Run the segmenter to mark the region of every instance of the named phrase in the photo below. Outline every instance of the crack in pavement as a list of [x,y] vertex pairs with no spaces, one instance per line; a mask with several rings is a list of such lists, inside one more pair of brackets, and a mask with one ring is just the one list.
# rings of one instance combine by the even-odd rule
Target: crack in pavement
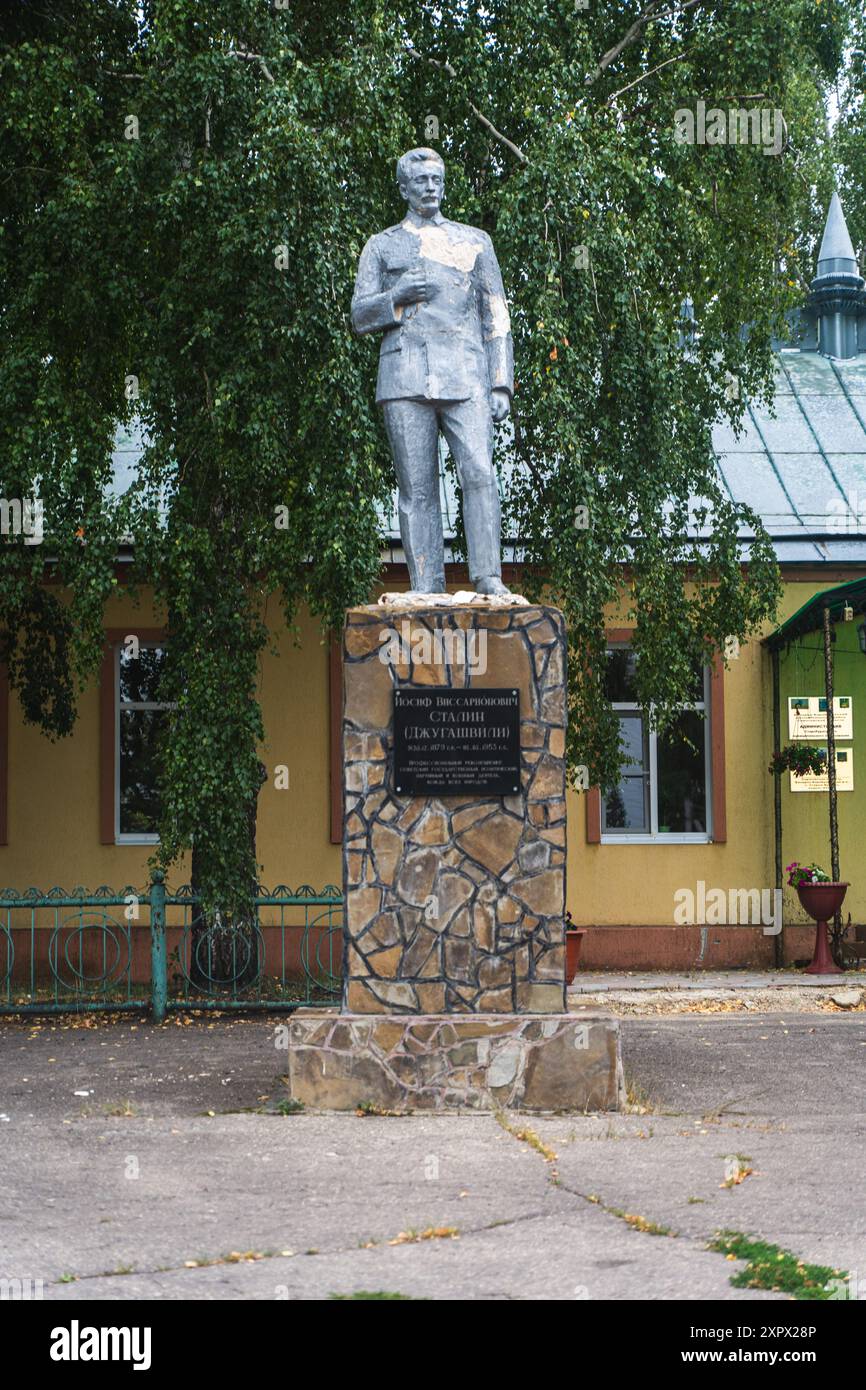
[[[58,1278],[45,1281],[47,1287],[62,1286],[94,1280],[124,1278],[129,1276],[146,1277],[162,1274],[191,1273],[215,1267],[259,1264],[268,1260],[290,1260],[347,1255],[370,1249],[395,1248],[395,1237],[386,1237],[380,1240],[345,1246],[339,1245],[312,1250],[291,1252],[275,1251],[257,1251],[253,1257],[247,1258],[242,1255],[235,1259],[224,1256],[201,1260],[191,1264],[185,1262],[148,1268],[133,1267],[129,1269],[76,1274],[73,1278]],[[543,1218],[550,1214],[540,1209],[514,1216],[456,1229],[458,1238],[516,1226],[525,1222]],[[435,1245],[435,1239],[403,1241],[399,1245]]]

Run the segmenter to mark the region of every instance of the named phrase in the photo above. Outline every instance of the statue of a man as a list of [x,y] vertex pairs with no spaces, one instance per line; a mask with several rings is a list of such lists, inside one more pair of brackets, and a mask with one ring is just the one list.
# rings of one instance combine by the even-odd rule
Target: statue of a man
[[397,183],[409,209],[404,221],[370,238],[361,253],[352,307],[352,323],[358,333],[382,332],[376,399],[382,407],[398,482],[400,530],[413,592],[445,592],[444,551],[438,471],[438,437],[441,429],[454,459],[463,497],[463,510],[471,583],[478,594],[508,595],[501,578],[499,495],[492,461],[494,424],[508,416],[513,392],[513,344],[501,275],[490,237],[482,230],[445,219],[440,210],[444,189],[444,163],[429,147],[407,151],[397,162]]

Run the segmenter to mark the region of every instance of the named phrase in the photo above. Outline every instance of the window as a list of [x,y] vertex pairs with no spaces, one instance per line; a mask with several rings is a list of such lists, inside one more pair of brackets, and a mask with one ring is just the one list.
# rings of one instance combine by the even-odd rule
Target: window
[[115,838],[118,843],[149,843],[158,841],[157,828],[160,808],[156,774],[156,754],[168,707],[158,696],[164,666],[165,650],[160,645],[139,643],[136,656],[131,654],[127,643],[116,648],[115,667],[117,697],[115,735]]
[[694,698],[682,710],[672,726],[662,734],[650,728],[646,711],[637,702],[635,683],[636,654],[625,644],[615,644],[608,649],[607,694],[619,716],[624,749],[629,760],[622,768],[619,784],[603,801],[601,830],[603,842],[707,842],[711,836],[711,757],[709,721],[704,717],[709,705],[709,670],[701,669],[695,673]]

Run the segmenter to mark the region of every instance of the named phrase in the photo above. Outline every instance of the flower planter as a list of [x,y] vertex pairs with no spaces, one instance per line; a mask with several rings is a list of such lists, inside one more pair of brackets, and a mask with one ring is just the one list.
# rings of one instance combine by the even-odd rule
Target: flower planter
[[828,922],[841,906],[846,894],[848,882],[800,883],[796,889],[801,906],[817,923],[814,956],[805,973],[820,974],[843,973],[834,961],[829,949],[827,936]]
[[582,939],[586,932],[586,928],[567,928],[566,933],[566,969],[565,976],[567,985],[572,984],[578,969]]

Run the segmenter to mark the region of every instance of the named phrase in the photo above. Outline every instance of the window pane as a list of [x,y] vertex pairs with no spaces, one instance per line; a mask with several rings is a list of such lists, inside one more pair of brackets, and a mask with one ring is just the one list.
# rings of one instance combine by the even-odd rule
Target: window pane
[[668,732],[659,734],[657,748],[659,833],[707,833],[705,752],[706,724],[698,713],[684,712]]
[[648,812],[648,779],[642,776],[624,777],[617,787],[608,795],[605,805],[605,830],[624,830],[636,832],[648,832],[650,827]]
[[128,656],[124,648],[120,648],[120,702],[157,702],[159,698],[159,685],[165,663],[165,652],[163,648],[142,646],[139,650],[139,655],[136,659]]
[[[635,679],[637,659],[634,651],[627,647],[608,648],[605,687],[607,698],[614,703],[637,703]],[[705,696],[704,685],[704,668],[699,662],[693,667],[685,698],[686,702],[702,702]]]
[[690,699],[695,702],[703,702],[705,698],[705,694],[704,677],[705,669],[703,665],[699,663],[693,667],[690,685]]
[[619,784],[606,798],[604,810],[604,828],[608,830],[625,830],[637,832],[648,832],[650,828],[648,792],[649,788],[647,739],[642,714],[629,715],[620,717],[621,741],[625,754],[635,760],[624,765]]
[[156,774],[156,755],[158,739],[166,718],[166,711],[121,710],[119,721],[119,830],[121,834],[157,834],[159,810]]
[[634,775],[648,770],[648,761],[645,748],[645,734],[642,714],[637,713],[620,715],[620,742],[624,758],[631,760],[623,764],[623,775]]
[[635,685],[636,655],[630,648],[609,648],[607,655],[606,679],[605,684],[607,698],[614,703],[631,703],[637,700]]

